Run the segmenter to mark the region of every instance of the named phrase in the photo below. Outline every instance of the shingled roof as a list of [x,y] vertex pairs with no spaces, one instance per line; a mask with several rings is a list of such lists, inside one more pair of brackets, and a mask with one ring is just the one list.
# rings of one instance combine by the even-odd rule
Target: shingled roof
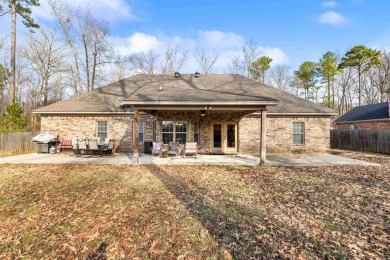
[[355,121],[372,120],[385,119],[389,119],[389,105],[388,101],[383,103],[372,104],[356,107],[351,110],[334,121],[334,123],[348,122]]
[[176,101],[189,102],[211,102],[215,101],[228,103],[233,102],[275,103],[278,105],[266,107],[269,113],[295,114],[335,114],[334,110],[322,107],[303,99],[248,78],[235,74],[207,74],[196,77],[192,74],[183,74],[176,78],[174,75],[162,74],[139,74],[97,89],[35,110],[34,113],[42,114],[47,113],[112,113],[129,111],[121,106],[121,100],[139,102],[143,101],[147,102],[151,101],[178,102]]

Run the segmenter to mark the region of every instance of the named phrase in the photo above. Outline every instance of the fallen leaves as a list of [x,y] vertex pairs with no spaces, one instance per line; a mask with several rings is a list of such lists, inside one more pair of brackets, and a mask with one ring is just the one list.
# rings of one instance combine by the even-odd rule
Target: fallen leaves
[[0,258],[92,258],[96,257],[119,258],[168,258],[187,259],[220,258],[224,259],[241,258],[389,258],[390,232],[390,170],[390,166],[374,167],[340,166],[336,167],[300,167],[288,168],[192,166],[125,166],[69,165],[0,165]]

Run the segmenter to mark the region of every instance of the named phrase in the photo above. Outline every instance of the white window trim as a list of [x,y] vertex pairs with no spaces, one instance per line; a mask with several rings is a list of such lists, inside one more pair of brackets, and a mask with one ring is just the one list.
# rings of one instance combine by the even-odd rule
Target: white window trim
[[[161,122],[161,140],[163,140],[163,134],[166,133],[172,133],[173,135],[173,142],[176,142],[176,134],[179,133],[185,133],[186,135],[186,143],[187,141],[188,125],[188,121],[182,120],[165,120]],[[172,122],[173,124],[173,131],[171,132],[163,132],[163,122]],[[186,124],[186,132],[176,132],[176,123],[178,122],[185,122]]]
[[[198,136],[197,144],[198,143],[199,145],[200,141],[200,122],[194,122],[193,127],[194,125],[193,137],[195,142],[195,134],[199,135]],[[194,130],[196,130],[195,128],[196,124],[198,126],[197,131]]]
[[109,136],[109,134],[108,121],[104,121],[103,120],[99,121],[96,121],[96,129],[95,134],[96,132],[96,137],[100,136],[98,135],[99,133],[99,123],[101,122],[105,122],[106,124],[106,134],[108,138]]
[[[305,133],[306,125],[305,127],[305,122],[293,122],[292,127],[292,144],[296,146],[301,146],[305,145],[306,139]],[[298,134],[294,133],[294,124],[297,123],[304,125],[303,126],[303,132],[300,134]],[[302,143],[294,143],[294,135],[302,135]]]

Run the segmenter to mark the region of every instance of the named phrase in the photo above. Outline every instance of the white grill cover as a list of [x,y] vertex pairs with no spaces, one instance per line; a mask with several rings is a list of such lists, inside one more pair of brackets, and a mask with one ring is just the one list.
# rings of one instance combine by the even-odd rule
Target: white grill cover
[[56,139],[57,139],[57,134],[54,132],[44,132],[32,138],[32,142],[47,143]]

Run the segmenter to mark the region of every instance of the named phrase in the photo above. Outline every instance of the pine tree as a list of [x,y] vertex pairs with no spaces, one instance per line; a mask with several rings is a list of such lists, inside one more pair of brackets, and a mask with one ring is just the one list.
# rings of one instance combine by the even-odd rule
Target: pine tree
[[327,98],[327,106],[330,108],[334,108],[335,103],[334,96],[335,96],[334,89],[334,83],[337,72],[337,60],[336,55],[332,52],[329,51],[323,55],[319,62],[319,73],[323,80],[323,83],[326,83],[326,88],[328,93]]
[[354,47],[346,53],[338,67],[340,69],[347,67],[356,68],[358,75],[358,92],[359,106],[361,106],[361,75],[369,70],[372,66],[379,66],[381,63],[380,57],[382,52],[374,50],[362,45],[359,45]]
[[251,63],[250,72],[252,78],[258,80],[259,80],[263,83],[265,83],[265,72],[270,68],[270,64],[273,60],[272,58],[265,56],[261,56],[260,58]]
[[[11,57],[10,64],[11,68],[10,83],[10,103],[15,102],[16,91],[15,82],[16,77],[15,73],[16,69],[15,65],[16,55],[16,19],[17,15],[22,16],[22,23],[28,28],[39,28],[39,25],[35,23],[33,18],[31,16],[31,11],[30,6],[39,6],[39,0],[1,0],[8,5],[8,10],[4,13],[11,13],[12,18],[11,23]],[[2,6],[0,9],[4,9]]]
[[11,103],[5,108],[5,112],[4,113],[0,119],[0,132],[22,132],[27,131],[28,127],[28,116],[23,115],[23,109],[19,104],[15,103]]

